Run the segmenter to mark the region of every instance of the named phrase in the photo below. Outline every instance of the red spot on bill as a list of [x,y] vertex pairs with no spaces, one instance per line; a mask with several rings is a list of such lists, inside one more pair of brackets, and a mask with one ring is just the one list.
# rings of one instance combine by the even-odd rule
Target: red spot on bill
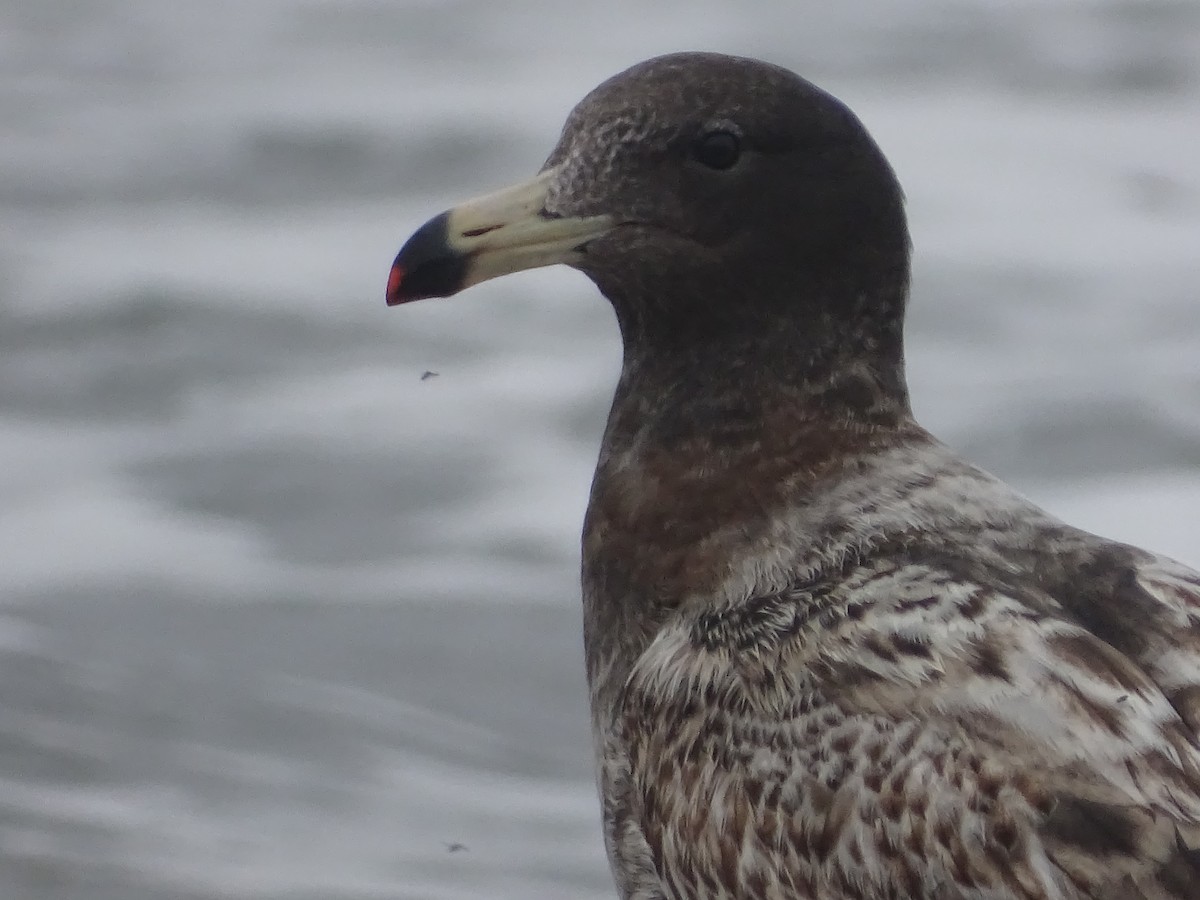
[[402,283],[405,275],[405,270],[399,263],[395,263],[392,268],[389,274],[387,283],[386,298],[387,306],[395,305],[401,302],[400,289]]

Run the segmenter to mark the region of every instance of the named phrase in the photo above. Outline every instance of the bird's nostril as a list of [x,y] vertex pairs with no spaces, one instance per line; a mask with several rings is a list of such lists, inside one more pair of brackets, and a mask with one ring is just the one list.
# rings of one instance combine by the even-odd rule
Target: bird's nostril
[[478,237],[504,227],[503,224],[494,224],[468,230],[462,232],[462,237]]

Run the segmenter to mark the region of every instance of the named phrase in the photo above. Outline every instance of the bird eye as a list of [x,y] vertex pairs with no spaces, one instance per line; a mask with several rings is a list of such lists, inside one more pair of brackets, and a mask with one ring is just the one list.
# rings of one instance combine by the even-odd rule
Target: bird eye
[[705,133],[698,138],[693,146],[693,155],[702,164],[715,170],[728,170],[738,161],[741,151],[741,143],[739,137],[730,131],[719,130]]

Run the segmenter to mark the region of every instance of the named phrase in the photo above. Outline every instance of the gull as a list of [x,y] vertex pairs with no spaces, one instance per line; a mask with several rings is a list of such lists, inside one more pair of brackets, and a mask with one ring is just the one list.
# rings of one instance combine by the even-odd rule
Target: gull
[[787,70],[757,60],[684,52],[640,63],[598,86],[571,112],[557,146],[533,180],[454,208],[421,226],[396,257],[387,286],[388,304],[445,296],[509,272],[562,262],[588,275],[614,308],[623,343],[622,369],[601,446],[582,538],[583,627],[604,836],[619,895],[626,900],[1162,900],[1200,897],[1200,653],[1200,575],[1170,559],[1070,527],[956,454],[914,422],[905,381],[902,327],[909,290],[910,246],[901,188],[885,157],[855,115],[834,97]]

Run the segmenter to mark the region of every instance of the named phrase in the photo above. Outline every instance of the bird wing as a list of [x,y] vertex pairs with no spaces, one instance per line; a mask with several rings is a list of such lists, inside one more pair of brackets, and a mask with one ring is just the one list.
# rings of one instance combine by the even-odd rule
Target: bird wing
[[1096,544],[1088,559],[1105,563],[1102,580],[1079,568],[1041,572],[1021,590],[1011,576],[989,579],[936,553],[885,553],[798,581],[785,590],[700,611],[683,611],[662,629],[631,671],[619,709],[624,798],[666,897],[673,898],[1031,898],[1183,898],[1200,896],[1200,834],[1200,739],[1196,714],[1200,685],[1200,574],[1121,545]]

